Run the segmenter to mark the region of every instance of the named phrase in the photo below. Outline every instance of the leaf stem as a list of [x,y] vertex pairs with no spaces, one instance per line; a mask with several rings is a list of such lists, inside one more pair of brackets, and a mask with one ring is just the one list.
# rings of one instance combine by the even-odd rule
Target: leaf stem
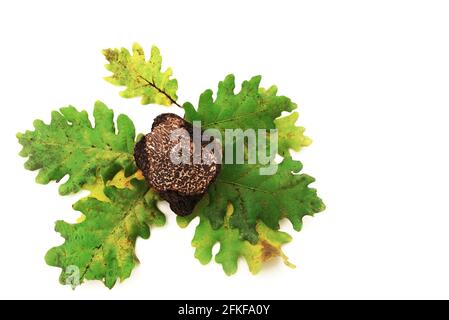
[[148,85],[152,87],[157,90],[157,91],[165,96],[169,99],[172,104],[174,104],[180,108],[183,108],[177,101],[172,98],[169,94],[162,90],[158,87],[156,86],[154,82],[150,81],[149,80],[145,78],[140,75],[138,75],[138,77],[145,81],[147,84]]

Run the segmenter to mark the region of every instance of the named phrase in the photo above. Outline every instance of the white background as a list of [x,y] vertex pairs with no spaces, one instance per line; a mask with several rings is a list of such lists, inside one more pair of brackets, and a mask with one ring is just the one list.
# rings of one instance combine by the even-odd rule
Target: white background
[[[138,298],[159,299],[236,298],[269,299],[320,298],[449,298],[448,122],[449,112],[449,5],[447,1],[200,1],[2,1],[0,5],[0,79],[1,137],[0,298]],[[108,72],[102,68],[105,62],[100,50],[109,47],[131,46],[137,40],[148,50],[153,43],[160,47],[166,66],[172,66],[179,83],[178,100],[196,102],[203,89],[212,88],[229,73],[235,73],[238,83],[256,74],[263,75],[262,86],[278,85],[280,94],[286,94],[299,104],[300,122],[315,142],[298,156],[304,162],[304,171],[316,177],[315,186],[327,205],[327,211],[307,220],[301,233],[295,233],[287,222],[282,227],[293,235],[294,241],[285,247],[285,252],[298,267],[293,271],[279,263],[270,263],[258,276],[252,276],[242,261],[237,275],[228,278],[215,262],[203,267],[194,257],[190,243],[195,223],[185,230],[178,229],[173,215],[169,215],[167,227],[152,230],[151,239],[137,242],[137,252],[141,262],[130,278],[110,291],[99,282],[87,283],[74,291],[57,283],[60,269],[48,267],[43,260],[47,249],[63,242],[53,230],[55,219],[73,221],[77,215],[70,206],[78,197],[60,197],[55,183],[46,186],[34,184],[35,172],[24,171],[15,132],[31,129],[34,118],[49,120],[51,110],[70,104],[91,111],[95,100],[102,100],[118,113],[126,113],[133,119],[139,132],[149,131],[154,115],[169,110],[155,106],[140,106],[138,99],[126,100],[118,96],[119,89],[101,80]]]

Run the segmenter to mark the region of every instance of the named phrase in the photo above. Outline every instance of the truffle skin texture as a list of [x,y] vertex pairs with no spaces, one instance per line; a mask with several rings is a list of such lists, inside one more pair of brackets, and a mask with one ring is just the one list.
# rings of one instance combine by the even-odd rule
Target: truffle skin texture
[[[168,201],[173,212],[179,215],[183,216],[191,214],[196,204],[202,197],[211,183],[215,180],[219,173],[221,168],[221,145],[211,137],[208,141],[201,141],[201,153],[203,161],[197,164],[193,163],[193,128],[191,124],[175,114],[168,113],[164,113],[155,118],[152,127],[152,131],[144,136],[135,146],[134,155],[137,166],[142,172],[148,184],[155,189],[164,200]],[[170,158],[170,154],[175,146],[181,142],[171,140],[170,134],[176,129],[185,129],[189,135],[190,141],[184,147],[190,149],[190,159],[189,163],[173,163]],[[212,143],[216,152],[215,155],[212,151],[204,149],[205,146]]]

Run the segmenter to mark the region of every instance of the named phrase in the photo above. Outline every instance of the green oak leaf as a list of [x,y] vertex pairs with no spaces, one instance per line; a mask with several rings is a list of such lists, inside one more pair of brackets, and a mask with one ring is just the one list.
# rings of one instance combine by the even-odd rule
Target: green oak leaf
[[184,104],[185,114],[186,120],[191,122],[196,120],[201,121],[201,125],[203,129],[213,128],[219,130],[223,133],[225,129],[240,129],[244,131],[247,129],[275,129],[274,119],[280,116],[283,111],[292,111],[298,106],[285,96],[276,96],[277,90],[274,85],[267,90],[258,87],[262,77],[256,76],[242,83],[242,87],[239,93],[234,93],[235,85],[235,80],[233,75],[229,75],[223,80],[219,84],[216,98],[214,102],[212,90],[206,90],[200,97],[197,110],[188,102]]
[[285,117],[278,118],[283,111],[293,111],[297,106],[289,98],[282,96],[277,96],[277,89],[274,85],[268,89],[259,88],[261,78],[257,76],[248,81],[243,82],[241,92],[234,94],[235,82],[233,75],[229,75],[218,85],[217,98],[213,100],[211,90],[206,90],[200,97],[197,110],[189,103],[184,103],[185,117],[188,121],[200,121],[203,129],[214,128],[223,133],[226,129],[277,129],[279,146],[278,151],[285,158],[278,166],[277,172],[272,175],[260,175],[261,164],[223,164],[220,174],[215,182],[208,188],[208,193],[198,205],[198,214],[208,219],[213,229],[217,230],[224,225],[227,207],[230,203],[234,208],[234,213],[229,220],[230,226],[239,230],[242,238],[255,245],[259,239],[259,235],[256,229],[257,222],[260,221],[273,230],[279,230],[279,220],[285,218],[290,219],[296,231],[301,229],[302,219],[305,215],[312,215],[323,210],[325,206],[317,194],[316,190],[308,187],[315,179],[305,174],[298,174],[302,167],[302,163],[291,159],[289,149],[297,150],[304,146],[310,144],[311,140],[304,136],[304,128],[294,126],[299,114],[293,113]]
[[161,72],[162,60],[159,49],[155,46],[152,47],[150,60],[146,61],[144,51],[140,45],[135,43],[132,48],[132,55],[126,48],[118,49],[104,49],[103,53],[109,63],[105,66],[107,70],[111,71],[112,75],[104,78],[109,82],[118,86],[124,86],[127,88],[120,93],[122,97],[127,98],[141,97],[141,104],[149,104],[153,103],[166,106],[176,104],[177,97],[176,93],[178,86],[176,79],[170,79],[172,75],[172,71],[169,67],[165,72]]
[[309,186],[315,179],[305,174],[299,174],[303,164],[290,158],[285,158],[278,166],[276,174],[270,175],[260,175],[260,165],[241,164],[243,165],[227,164],[222,165],[222,170],[216,181],[210,186],[207,193],[198,204],[198,214],[208,218],[213,228],[217,229],[223,226],[225,221],[227,205],[231,203],[235,210],[229,221],[231,226],[240,230],[240,236],[255,245],[259,239],[256,227],[257,221],[261,221],[268,227],[274,230],[279,230],[279,220],[285,218],[290,220],[295,230],[300,231],[302,224],[302,218],[307,215],[313,215],[325,209],[323,202],[317,195],[317,191]]
[[165,224],[165,216],[158,209],[156,205],[159,197],[153,190],[149,190],[145,182],[132,178],[130,188],[121,188],[113,186],[105,186],[103,192],[107,199],[99,200],[92,197],[84,198],[73,205],[74,209],[82,213],[83,217],[79,223],[71,224],[57,220],[55,229],[65,240],[64,244],[49,250],[45,258],[48,265],[62,268],[60,283],[75,286],[86,280],[100,280],[109,288],[113,288],[118,278],[122,281],[130,276],[133,269],[138,262],[135,252],[136,239],[140,237],[146,239],[150,236],[150,225],[160,226]]
[[308,146],[313,142],[310,138],[304,135],[305,128],[301,127],[295,126],[295,124],[299,116],[298,112],[294,112],[287,116],[275,119],[274,122],[278,131],[278,153],[283,156],[287,156],[290,154],[289,150],[291,149],[298,152],[304,147]]
[[298,115],[295,113],[279,118],[283,111],[293,111],[297,106],[289,98],[277,95],[277,90],[275,86],[265,89],[259,87],[261,78],[257,76],[248,81],[244,81],[240,93],[234,93],[235,85],[234,75],[228,75],[225,80],[219,83],[216,100],[212,99],[212,90],[206,90],[200,97],[197,110],[189,103],[184,104],[185,118],[189,121],[200,121],[203,129],[214,128],[223,133],[226,129],[278,129],[279,152],[284,158],[274,175],[260,175],[261,164],[223,164],[221,172],[216,181],[209,187],[208,192],[197,206],[199,215],[208,219],[214,231],[220,228],[225,224],[227,206],[231,204],[234,208],[234,213],[228,222],[231,227],[239,230],[241,238],[255,245],[259,239],[256,225],[260,221],[273,230],[279,230],[279,219],[288,218],[296,230],[300,230],[303,216],[311,215],[324,210],[325,206],[314,189],[308,186],[315,180],[306,174],[298,174],[302,167],[301,163],[291,159],[289,149],[298,150],[312,141],[303,135],[304,129],[295,125]]
[[19,155],[28,158],[24,167],[29,170],[40,170],[35,180],[43,185],[53,181],[60,181],[65,175],[69,175],[69,180],[60,186],[59,191],[62,195],[78,192],[84,184],[93,183],[96,179],[98,170],[104,179],[108,179],[124,168],[128,174],[136,171],[133,155],[133,150],[135,142],[135,129],[131,120],[126,115],[120,115],[117,119],[117,133],[114,123],[114,112],[101,102],[96,102],[94,109],[95,127],[91,124],[86,111],[79,111],[71,106],[52,112],[50,125],[40,120],[34,120],[34,130],[16,134],[19,141],[23,148]]
[[[259,237],[257,243],[253,244],[245,240],[241,239],[238,229],[232,228],[229,223],[229,218],[232,217],[233,209],[232,205],[228,205],[227,211],[223,226],[217,229],[212,228],[208,218],[200,214],[200,222],[196,228],[194,237],[192,241],[192,246],[195,247],[195,257],[204,265],[209,263],[213,257],[212,250],[215,244],[220,243],[220,250],[215,256],[215,261],[220,264],[227,275],[233,275],[237,270],[239,257],[243,257],[246,261],[251,273],[256,274],[260,271],[264,263],[273,258],[281,257],[286,265],[294,268],[294,265],[289,262],[288,259],[282,251],[281,246],[291,241],[291,237],[286,233],[269,229],[263,222],[259,221],[256,226]],[[184,227],[192,220],[185,217],[178,217],[178,224],[182,227]]]

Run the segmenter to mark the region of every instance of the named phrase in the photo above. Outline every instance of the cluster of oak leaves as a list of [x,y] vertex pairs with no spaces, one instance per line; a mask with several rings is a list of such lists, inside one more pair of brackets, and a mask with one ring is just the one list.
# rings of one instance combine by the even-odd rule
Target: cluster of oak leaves
[[[101,102],[95,102],[93,114],[96,123],[91,124],[87,111],[79,111],[71,106],[52,112],[50,125],[38,120],[34,121],[34,130],[16,135],[23,148],[20,155],[28,158],[24,167],[29,170],[39,170],[36,181],[42,184],[60,180],[68,174],[68,180],[59,186],[59,194],[66,195],[88,189],[90,195],[73,204],[73,209],[82,213],[76,225],[57,220],[55,229],[66,240],[62,245],[49,250],[45,258],[49,265],[62,268],[60,280],[63,284],[77,285],[85,280],[100,280],[111,289],[118,279],[123,280],[129,277],[138,260],[135,253],[135,244],[138,237],[146,239],[150,237],[150,228],[165,225],[165,216],[158,208],[159,195],[147,185],[134,162],[133,149],[140,136],[136,136],[133,122],[126,115],[120,114],[114,124],[114,112]],[[220,248],[214,259],[228,275],[236,272],[239,257],[244,257],[252,273],[257,273],[265,261],[280,256],[287,265],[291,266],[280,247],[291,240],[289,234],[279,231],[279,220],[285,218],[290,220],[295,230],[300,230],[303,216],[323,211],[324,205],[314,189],[308,187],[315,179],[300,172],[303,164],[290,158],[290,149],[298,151],[312,142],[304,134],[304,128],[295,126],[298,115],[296,111],[280,118],[282,111],[291,112],[297,107],[289,98],[277,95],[277,87],[261,88],[259,75],[243,82],[240,92],[235,93],[234,75],[229,75],[219,83],[215,101],[211,89],[200,95],[198,108],[189,103],[182,104],[187,121],[201,120],[203,129],[214,128],[223,131],[227,128],[254,129],[278,129],[278,152],[283,158],[275,175],[267,176],[259,175],[260,164],[223,164],[220,174],[189,217],[177,217],[179,226],[184,227],[197,217],[199,221],[192,243],[195,248],[195,257],[204,265],[213,258],[212,247],[219,242]],[[161,71],[162,58],[158,49],[153,46],[150,59],[146,60],[142,48],[136,43],[130,52],[126,49],[108,49],[103,52],[109,63],[105,66],[113,74],[105,79],[112,84],[127,87],[120,93],[124,98],[141,97],[142,104],[177,105],[177,81],[171,78],[172,70]],[[77,279],[73,279],[73,266],[77,268]]]

